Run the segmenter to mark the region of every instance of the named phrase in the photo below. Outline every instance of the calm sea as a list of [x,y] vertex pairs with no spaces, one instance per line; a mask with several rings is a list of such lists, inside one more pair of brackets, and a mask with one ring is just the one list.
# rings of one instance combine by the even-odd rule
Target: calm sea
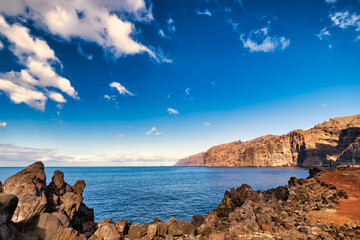
[[[64,172],[66,182],[72,185],[78,179],[84,179],[87,185],[83,194],[87,206],[94,208],[96,221],[109,217],[113,217],[115,221],[121,219],[125,219],[139,223],[150,223],[156,216],[166,222],[172,216],[178,219],[190,220],[194,214],[205,214],[216,207],[222,200],[225,190],[238,187],[245,183],[251,185],[254,190],[264,190],[282,185],[286,185],[289,178],[293,176],[300,178],[308,176],[308,171],[298,168],[218,168],[196,167],[55,167],[46,167],[47,182],[50,183],[54,170],[58,169]],[[0,170],[0,182],[7,178],[23,168],[2,168]]]

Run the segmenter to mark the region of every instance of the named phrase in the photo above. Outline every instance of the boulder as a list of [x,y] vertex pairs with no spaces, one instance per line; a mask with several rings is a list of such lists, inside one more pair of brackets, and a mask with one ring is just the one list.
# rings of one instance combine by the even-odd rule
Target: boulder
[[6,194],[4,195],[0,195],[0,225],[6,223],[10,222],[17,207],[18,202],[18,198],[14,195],[10,194]]
[[116,222],[115,225],[119,232],[123,234],[121,235],[126,235],[128,233],[129,227],[130,227],[132,223],[128,223],[128,221],[126,220],[120,220]]
[[120,240],[121,238],[121,234],[115,226],[115,224],[113,223],[112,223],[109,222],[101,224],[101,225],[89,239],[90,240]]
[[198,214],[196,215],[194,215],[191,220],[191,222],[196,228],[201,226],[201,223],[202,225],[205,219],[202,215]]
[[139,239],[147,234],[145,225],[141,224],[137,225],[131,225],[129,230],[128,235],[126,235],[127,238],[132,239]]
[[4,182],[3,189],[6,194],[13,194],[17,196],[19,200],[18,205],[12,218],[13,221],[16,222],[26,219],[33,216],[38,213],[44,212],[46,210],[47,200],[45,194],[46,181],[46,177],[44,169],[44,166],[42,162],[36,162],[21,171],[10,177]]
[[66,228],[62,223],[59,218],[52,214],[48,213],[42,213],[35,215],[28,219],[18,223],[18,228],[21,229],[21,235],[20,239],[23,240],[33,239],[46,240],[62,239],[63,240],[79,240],[86,239],[86,237],[80,234],[75,230],[71,228]]

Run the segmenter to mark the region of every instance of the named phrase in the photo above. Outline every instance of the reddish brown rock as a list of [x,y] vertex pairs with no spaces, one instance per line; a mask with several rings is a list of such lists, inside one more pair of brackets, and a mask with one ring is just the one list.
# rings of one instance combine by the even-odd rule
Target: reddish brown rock
[[46,210],[47,200],[45,196],[46,178],[43,162],[36,162],[21,171],[10,177],[4,182],[3,189],[6,194],[13,194],[17,196],[19,200],[18,205],[12,218],[13,221],[16,222],[26,219],[38,213],[44,212]]
[[[206,153],[202,153],[186,158],[180,160],[175,166],[198,166],[221,167],[219,166],[234,167],[250,166],[257,167],[308,167],[337,164],[350,163],[353,152],[353,145],[360,145],[360,115],[346,117],[334,118],[317,125],[313,128],[306,130],[295,130],[285,135],[280,136],[270,135],[263,136],[246,142],[238,141],[212,147]],[[355,153],[355,160],[360,163],[360,150]]]

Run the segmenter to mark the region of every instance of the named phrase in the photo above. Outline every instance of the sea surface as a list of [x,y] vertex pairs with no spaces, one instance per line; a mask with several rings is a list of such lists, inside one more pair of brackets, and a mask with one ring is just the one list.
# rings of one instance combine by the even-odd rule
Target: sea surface
[[[282,185],[286,185],[289,178],[293,176],[300,178],[308,177],[308,171],[300,168],[219,168],[197,167],[46,167],[47,183],[50,182],[54,171],[58,169],[64,172],[66,182],[72,185],[79,179],[85,180],[86,186],[83,195],[87,206],[95,209],[95,222],[111,216],[115,220],[126,219],[135,223],[150,223],[156,216],[165,222],[172,216],[178,219],[190,220],[193,215],[198,214],[204,215],[215,208],[222,200],[225,190],[229,190],[233,187],[239,187],[244,183],[248,184],[255,190],[265,190]],[[24,168],[0,167],[0,181],[4,182],[5,179]]]

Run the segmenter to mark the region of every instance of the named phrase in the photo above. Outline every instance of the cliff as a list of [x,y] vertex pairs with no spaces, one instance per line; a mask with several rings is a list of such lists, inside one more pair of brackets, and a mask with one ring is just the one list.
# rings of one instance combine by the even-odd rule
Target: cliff
[[[295,130],[281,136],[269,135],[263,136],[246,142],[238,141],[213,147],[204,153],[195,155],[182,159],[177,162],[176,166],[198,166],[221,167],[305,167],[334,165],[350,163],[354,153],[353,148],[360,146],[360,115],[335,118],[330,119],[307,130]],[[354,157],[358,163],[360,160],[360,148],[355,153]]]

